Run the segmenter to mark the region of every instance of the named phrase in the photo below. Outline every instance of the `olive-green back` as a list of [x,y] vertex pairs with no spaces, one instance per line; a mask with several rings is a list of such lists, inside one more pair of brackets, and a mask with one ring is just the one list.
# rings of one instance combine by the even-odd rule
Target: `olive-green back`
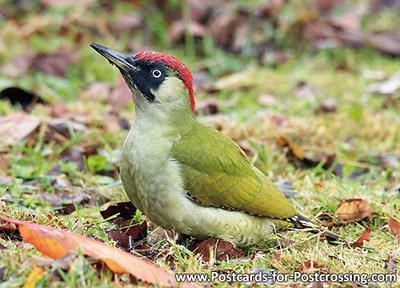
[[272,181],[250,163],[242,149],[232,140],[220,132],[198,122],[190,128],[172,147],[172,155],[181,165],[182,172],[185,179],[185,188],[190,197],[194,198],[203,205],[241,211],[256,215],[282,219],[291,217],[297,213],[288,200]]

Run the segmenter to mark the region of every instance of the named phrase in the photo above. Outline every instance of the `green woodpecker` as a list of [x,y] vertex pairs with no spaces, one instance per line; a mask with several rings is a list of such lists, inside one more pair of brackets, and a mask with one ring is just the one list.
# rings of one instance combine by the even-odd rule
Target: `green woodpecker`
[[[120,163],[120,174],[124,189],[134,205],[152,221],[163,228],[194,237],[201,240],[211,237],[221,238],[239,246],[247,246],[271,239],[271,235],[277,230],[293,227],[304,227],[320,228],[295,210],[288,200],[269,178],[252,165],[240,147],[226,135],[199,122],[194,114],[195,108],[191,71],[174,57],[161,52],[147,51],[138,53],[132,56],[127,56],[97,44],[91,43],[93,48],[118,68],[133,94],[135,113],[131,129],[123,145]],[[331,236],[336,234],[326,231]]]

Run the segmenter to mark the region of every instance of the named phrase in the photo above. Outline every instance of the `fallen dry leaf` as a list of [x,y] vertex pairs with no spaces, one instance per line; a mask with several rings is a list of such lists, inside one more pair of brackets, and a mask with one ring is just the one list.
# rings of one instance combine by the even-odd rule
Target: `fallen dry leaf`
[[376,33],[370,34],[366,36],[366,41],[372,46],[382,52],[390,55],[395,56],[400,55],[400,37],[398,37],[388,32],[379,32],[381,33]]
[[296,167],[300,168],[307,167],[314,167],[318,165],[323,161],[325,162],[322,168],[327,169],[331,167],[334,162],[336,158],[336,154],[328,154],[322,151],[318,151],[313,158],[308,151],[307,154],[303,149],[288,138],[289,137],[282,136],[277,140],[277,147],[288,148],[286,156],[289,162],[293,163]]
[[302,160],[304,159],[304,152],[302,148],[286,137],[285,136],[281,136],[278,140],[277,143],[278,147],[288,147],[290,151],[293,155],[296,158]]
[[126,220],[120,224],[119,227],[121,230],[125,231],[126,235],[131,237],[133,241],[136,241],[141,240],[147,237],[147,221],[145,221],[140,224],[133,220]]
[[[67,231],[65,231],[55,228],[28,222],[14,220],[0,215],[0,219],[19,226],[20,233],[25,240],[35,246],[42,253],[54,259],[58,259],[69,253],[76,253],[79,246],[85,254],[91,257],[103,260],[113,272],[120,273],[129,273],[139,279],[149,283],[161,286],[176,287],[178,284],[175,279],[174,275],[163,269],[136,256],[103,243],[97,240],[92,239]],[[185,287],[199,287],[192,283],[180,283]]]
[[27,137],[34,131],[38,128],[41,123],[40,119],[38,117],[22,112],[13,112],[5,116],[0,117],[0,137],[4,143],[11,145],[14,144]]
[[136,208],[133,204],[132,202],[128,201],[126,202],[120,202],[116,204],[112,205],[111,205],[105,210],[100,212],[103,218],[107,219],[114,215],[119,213],[118,217],[122,217],[125,220],[129,220],[133,217],[134,217],[136,212]]
[[210,261],[210,248],[213,251],[216,259],[222,261],[230,259],[235,259],[244,256],[244,252],[239,248],[235,248],[232,243],[224,240],[214,238],[210,238],[196,245],[197,247],[197,253],[202,255],[204,261]]
[[348,223],[362,220],[370,215],[374,212],[368,201],[361,199],[349,199],[340,202],[338,207],[336,211],[336,218],[342,223]]
[[7,233],[14,233],[17,229],[17,228],[14,224],[10,223],[1,224],[0,222],[0,231]]
[[299,271],[302,272],[306,272],[309,270],[318,270],[319,272],[326,273],[330,273],[330,270],[328,266],[326,265],[321,265],[314,261],[309,260],[305,262],[299,267]]
[[116,242],[116,246],[124,250],[128,250],[131,249],[128,235],[124,232],[118,229],[114,228],[109,231],[107,236],[108,238],[108,240],[112,240]]
[[397,240],[400,245],[400,222],[397,220],[393,218],[390,218],[388,222],[389,227],[391,231],[396,237]]
[[365,241],[369,242],[370,240],[371,231],[371,227],[367,227],[366,229],[361,236],[356,242],[351,245],[353,247],[360,247],[362,246],[364,241]]

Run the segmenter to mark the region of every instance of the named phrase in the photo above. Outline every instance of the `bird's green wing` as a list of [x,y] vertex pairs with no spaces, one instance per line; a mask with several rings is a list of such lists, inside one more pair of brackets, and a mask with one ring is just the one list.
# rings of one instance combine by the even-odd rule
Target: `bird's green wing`
[[176,141],[171,150],[172,155],[180,164],[185,182],[185,188],[189,196],[205,206],[210,206],[245,212],[256,215],[282,219],[291,217],[297,213],[288,200],[272,181],[250,163],[244,152],[233,140],[216,130],[198,123]]

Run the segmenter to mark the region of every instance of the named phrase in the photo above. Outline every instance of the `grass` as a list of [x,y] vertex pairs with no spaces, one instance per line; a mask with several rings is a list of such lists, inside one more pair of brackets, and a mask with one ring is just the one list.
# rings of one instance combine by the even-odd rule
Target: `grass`
[[[325,215],[333,217],[341,199],[366,198],[377,214],[361,221],[344,225],[335,225],[334,229],[354,242],[368,226],[372,228],[371,240],[362,249],[330,244],[314,235],[300,231],[289,231],[281,233],[295,244],[286,247],[251,248],[246,251],[247,258],[220,262],[213,258],[207,262],[174,239],[163,240],[153,246],[160,256],[153,259],[155,263],[174,272],[207,273],[214,271],[233,271],[237,273],[248,273],[259,267],[268,271],[274,269],[286,274],[297,271],[314,272],[320,264],[333,273],[389,273],[385,261],[398,247],[397,240],[386,226],[388,218],[397,216],[400,205],[397,190],[386,189],[399,181],[399,169],[383,167],[378,154],[385,152],[399,157],[400,145],[399,104],[398,99],[385,108],[386,96],[366,93],[367,86],[378,81],[366,78],[366,71],[382,70],[387,77],[398,71],[398,61],[380,54],[369,48],[358,50],[342,47],[298,55],[276,68],[255,65],[255,60],[232,56],[211,45],[208,38],[204,40],[205,51],[215,52],[202,58],[194,55],[193,38],[185,34],[189,56],[175,52],[193,71],[206,66],[209,78],[222,88],[218,92],[198,91],[196,101],[206,100],[211,96],[217,99],[219,109],[232,120],[228,123],[213,123],[236,141],[246,140],[250,143],[251,159],[270,178],[290,180],[297,191],[291,201],[300,212],[314,220]],[[117,41],[107,33],[84,33],[81,46],[74,45],[71,41],[79,31],[80,23],[84,32],[104,29],[105,24],[90,13],[85,19],[71,24],[67,38],[56,38],[61,29],[58,25],[29,39],[29,48],[33,53],[55,51],[66,43],[81,52],[81,61],[69,67],[66,78],[57,78],[31,70],[18,77],[12,77],[3,72],[0,81],[1,88],[15,85],[35,92],[52,103],[63,101],[71,113],[85,117],[86,132],[71,131],[71,141],[61,143],[46,139],[43,133],[11,146],[2,145],[0,149],[10,164],[0,174],[12,176],[12,183],[0,187],[3,201],[2,214],[15,219],[28,220],[41,224],[54,225],[48,218],[48,214],[55,215],[63,225],[78,233],[90,234],[111,245],[116,243],[107,239],[107,229],[114,224],[99,217],[99,212],[112,203],[128,200],[121,186],[107,185],[118,181],[104,174],[103,167],[115,167],[108,157],[84,158],[85,169],[81,172],[75,163],[66,161],[63,154],[69,148],[95,146],[109,153],[117,153],[128,131],[121,129],[111,129],[104,123],[113,107],[107,101],[80,98],[79,94],[96,81],[105,81],[113,87],[119,73],[87,46],[88,42],[99,42],[123,51],[126,40]],[[36,283],[36,287],[125,287],[143,285],[126,275],[113,275],[107,270],[99,272],[92,267],[93,260],[78,254],[72,261],[68,269],[62,269],[53,263],[46,262],[42,254],[17,237],[3,233],[0,237],[0,244],[9,248],[0,251],[0,266],[5,265],[4,279],[0,287],[22,287],[35,266],[44,267],[44,277]],[[334,169],[299,168],[290,163],[276,143],[280,135],[286,135],[307,151],[333,153],[337,155],[335,164],[343,164],[343,178],[334,175]],[[71,186],[99,200],[99,206],[76,205],[77,211],[64,216],[60,210],[42,199],[40,192],[58,193],[54,181],[58,176],[71,182]],[[1,56],[1,62],[6,63],[24,52],[27,27],[46,25],[33,16],[27,14],[22,35],[14,22],[4,23],[0,34],[7,42],[9,54]],[[303,81],[317,87],[317,92],[305,98],[296,97],[296,83]],[[315,113],[319,106],[327,98],[334,98],[338,106],[335,113]],[[30,113],[43,119],[51,117],[51,106],[36,105]],[[276,100],[274,105],[263,106],[258,103],[258,96],[269,93]],[[47,17],[48,23],[58,23],[60,15],[65,15],[61,8],[55,8]],[[1,100],[0,113],[7,114],[21,109]],[[134,114],[132,104],[122,108],[118,116],[130,120]],[[161,15],[156,15],[155,34],[165,35],[162,25]],[[358,168],[368,168],[367,172],[355,178],[347,178]],[[166,46],[170,53],[166,37],[159,39],[155,46]],[[210,116],[199,110],[200,121],[209,121]],[[306,261],[314,262],[314,268],[303,268]],[[57,167],[61,170],[57,176],[48,173]],[[215,287],[230,287],[229,283],[217,283]],[[148,40],[142,35],[134,35],[135,39]],[[186,8],[185,21],[190,21]],[[126,33],[120,39],[129,39]],[[343,286],[337,283],[332,286]]]

